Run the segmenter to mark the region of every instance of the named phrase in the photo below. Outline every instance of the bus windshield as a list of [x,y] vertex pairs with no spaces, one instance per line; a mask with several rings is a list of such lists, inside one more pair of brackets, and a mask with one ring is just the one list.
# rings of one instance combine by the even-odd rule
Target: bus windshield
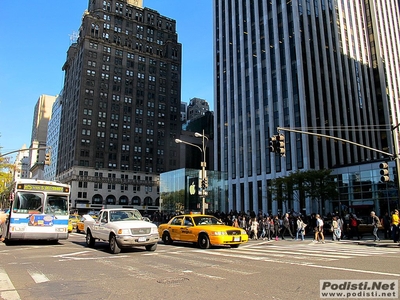
[[60,196],[54,195],[48,195],[45,205],[45,213],[48,214],[67,215],[69,214],[68,207],[68,201],[67,197]]
[[40,214],[44,213],[48,214],[67,215],[69,214],[68,207],[68,201],[67,197],[63,196],[53,195],[47,195],[46,201],[43,201],[44,195],[45,194],[33,192],[18,192],[16,199],[13,206],[13,212],[16,213]]
[[24,192],[18,192],[14,202],[13,205],[13,212],[16,213],[42,213],[43,211],[43,199],[44,195],[42,193]]

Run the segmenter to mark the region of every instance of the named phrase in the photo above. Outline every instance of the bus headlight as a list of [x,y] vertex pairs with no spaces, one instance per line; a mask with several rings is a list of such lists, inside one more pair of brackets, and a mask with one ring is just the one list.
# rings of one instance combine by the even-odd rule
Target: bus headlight
[[12,232],[23,231],[26,229],[23,227],[13,226],[9,228],[11,229],[9,230]]

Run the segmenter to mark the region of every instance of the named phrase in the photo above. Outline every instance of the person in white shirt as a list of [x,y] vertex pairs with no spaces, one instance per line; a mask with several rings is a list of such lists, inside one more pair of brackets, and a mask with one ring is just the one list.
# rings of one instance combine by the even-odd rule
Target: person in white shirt
[[317,229],[319,241],[321,243],[325,243],[323,229],[324,223],[322,219],[319,214],[316,215],[317,221]]

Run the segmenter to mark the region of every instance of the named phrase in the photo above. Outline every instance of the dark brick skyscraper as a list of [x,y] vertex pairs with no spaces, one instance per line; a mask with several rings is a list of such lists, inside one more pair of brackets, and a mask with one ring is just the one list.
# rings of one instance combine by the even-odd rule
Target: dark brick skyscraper
[[178,157],[177,146],[173,140],[180,134],[181,48],[176,31],[176,21],[161,15],[156,11],[142,7],[142,1],[132,0],[106,1],[90,0],[88,10],[84,13],[77,41],[68,49],[66,62],[63,67],[65,73],[57,173],[59,179],[72,185],[71,207],[83,210],[96,208],[106,205],[136,205],[145,206],[158,205],[158,183],[159,173],[176,168]]

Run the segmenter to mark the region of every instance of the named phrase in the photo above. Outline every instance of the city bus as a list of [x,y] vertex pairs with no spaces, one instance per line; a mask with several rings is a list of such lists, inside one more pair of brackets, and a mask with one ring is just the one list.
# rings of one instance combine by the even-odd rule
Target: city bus
[[20,179],[13,183],[12,192],[10,198],[11,206],[6,226],[5,242],[20,240],[45,240],[57,242],[60,240],[68,238],[68,230],[70,185],[56,182],[32,179]]

